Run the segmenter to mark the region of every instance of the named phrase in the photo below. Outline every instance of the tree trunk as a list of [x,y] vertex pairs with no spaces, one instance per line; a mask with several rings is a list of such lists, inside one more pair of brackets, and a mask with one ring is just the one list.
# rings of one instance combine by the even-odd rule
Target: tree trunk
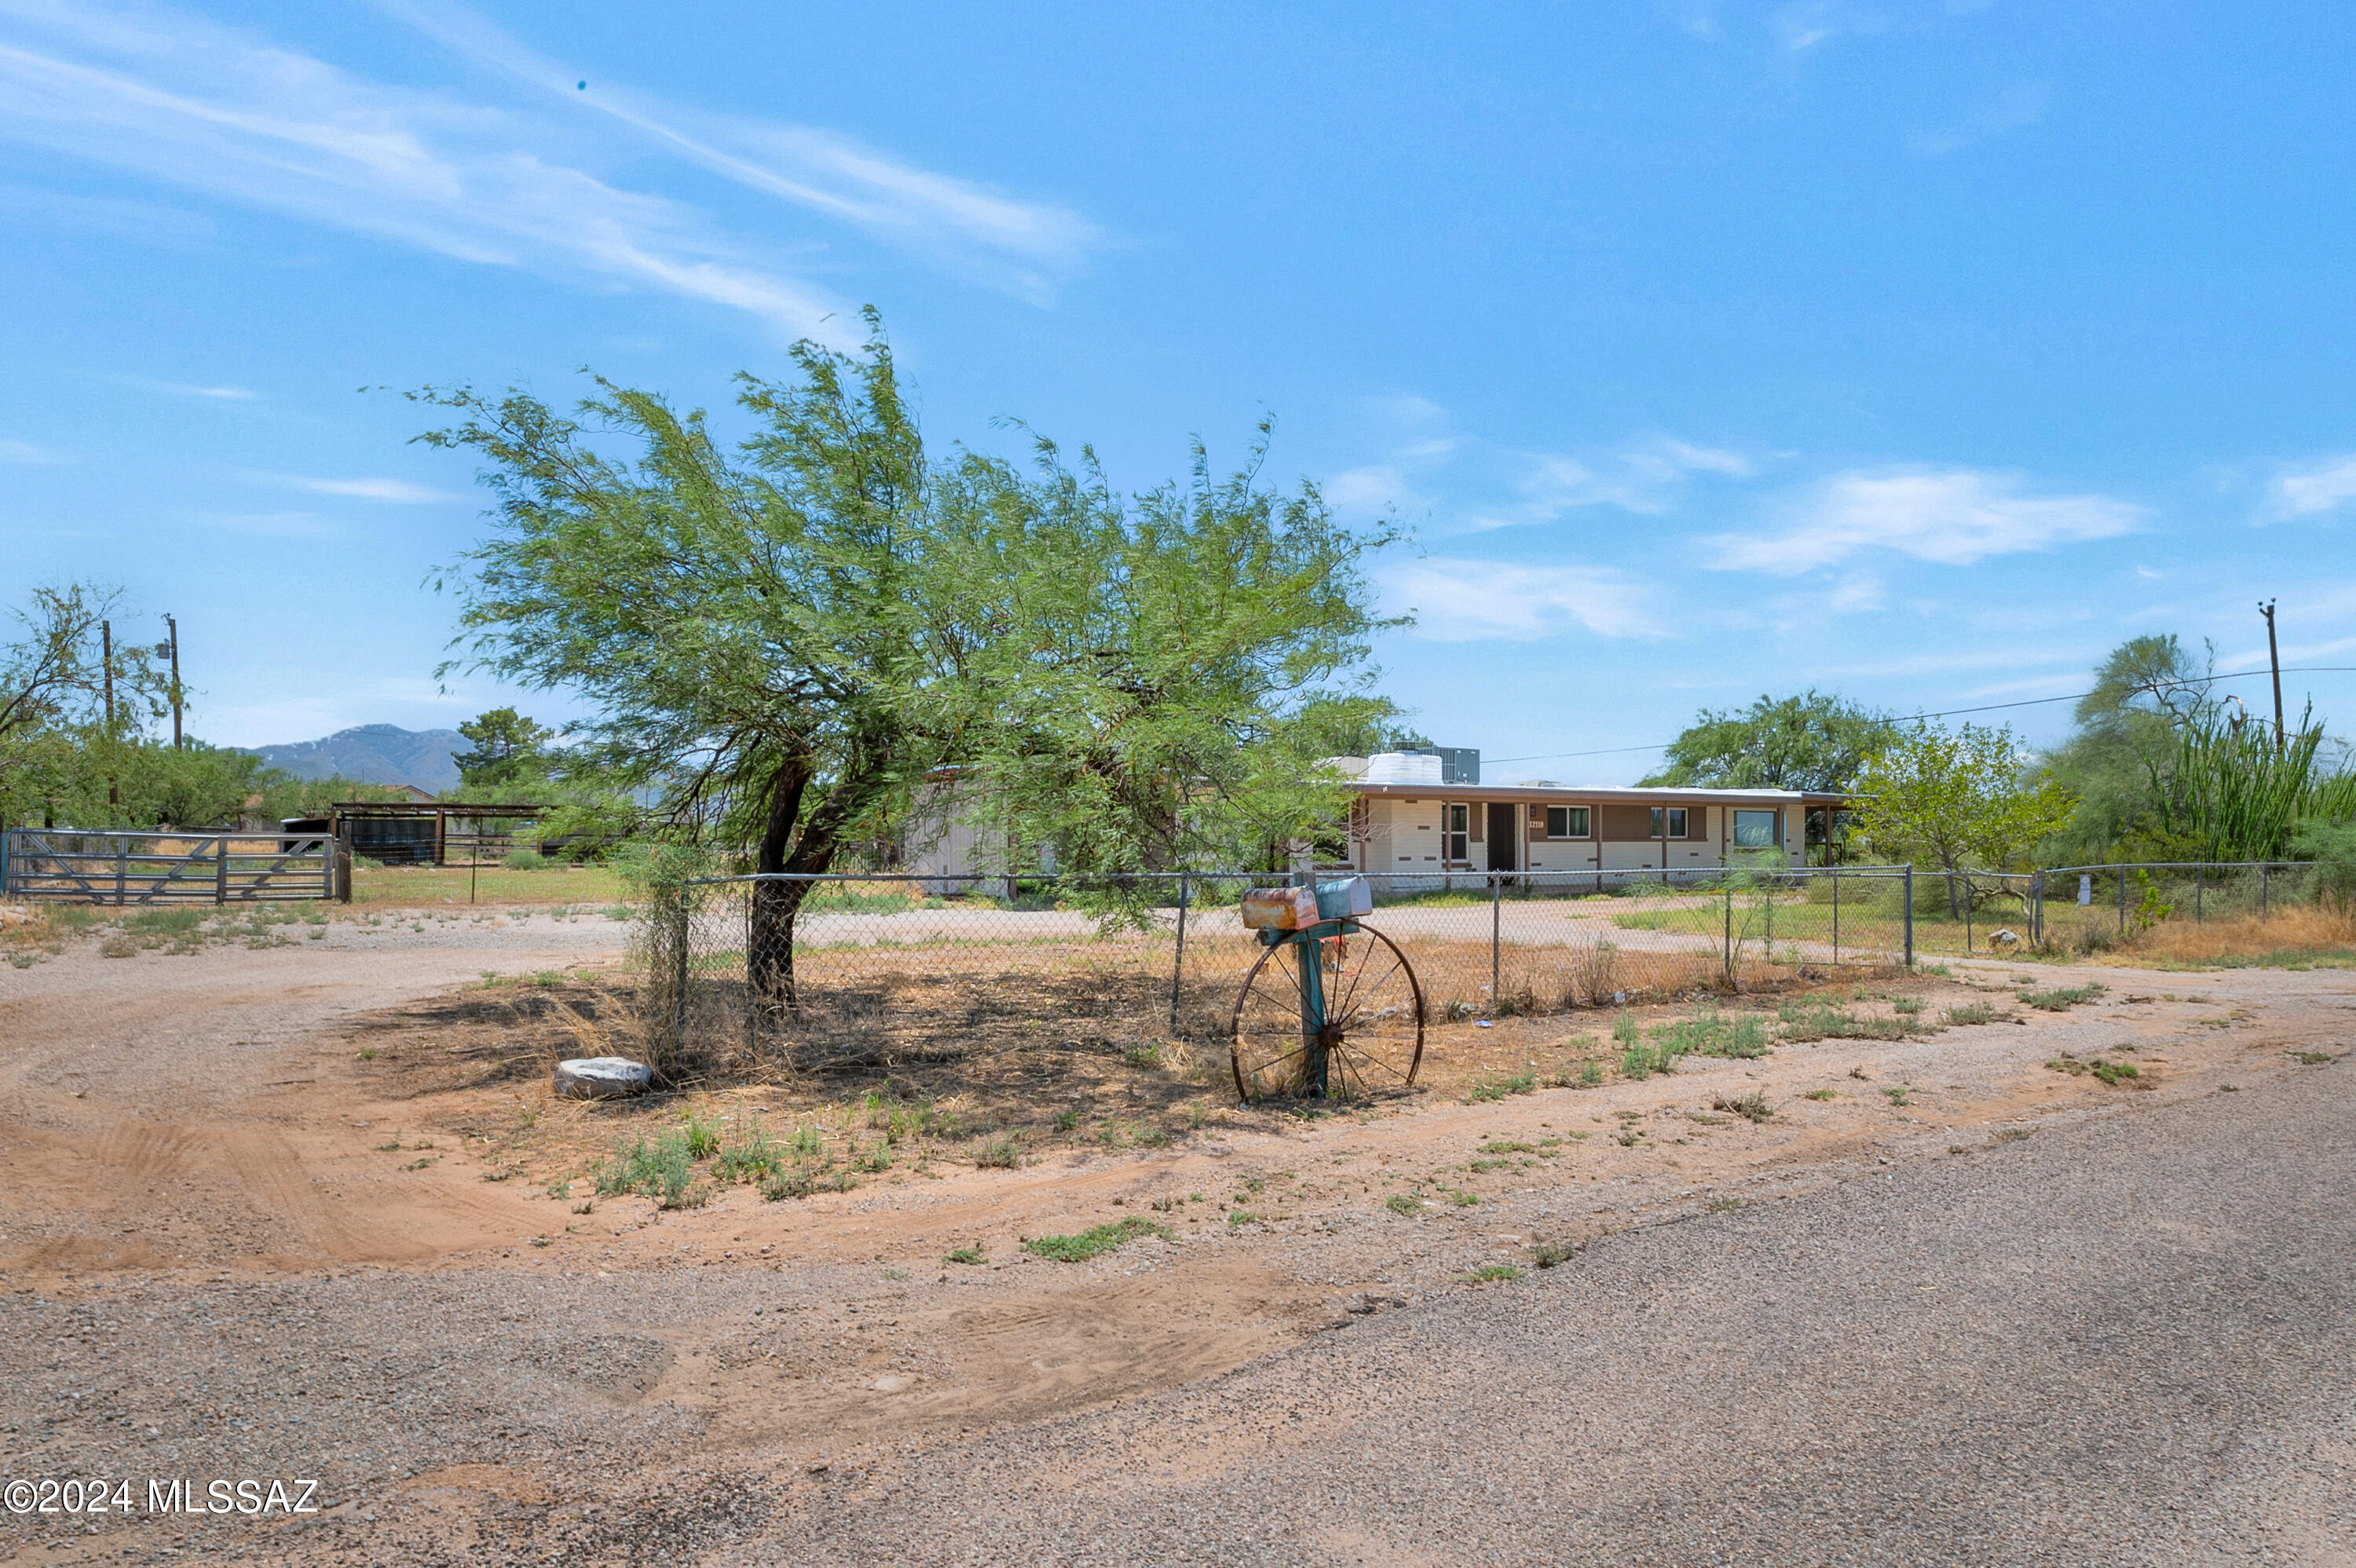
[[[793,929],[796,915],[808,893],[807,882],[762,880],[754,882],[747,931],[747,978],[755,1004],[791,1011],[798,1007],[793,958]],[[788,848],[810,773],[808,753],[796,752],[779,766],[770,781],[767,819],[756,854],[755,871],[766,878],[789,870]]]
[[804,820],[803,801],[813,778],[815,758],[806,748],[789,752],[772,776],[769,786],[769,810],[755,860],[755,871],[776,879],[755,881],[748,924],[747,977],[756,1004],[790,1011],[800,1007],[794,969],[793,938],[796,920],[814,884],[805,879],[826,875],[841,845],[891,786],[884,767],[892,737],[872,724],[854,739],[841,772]]

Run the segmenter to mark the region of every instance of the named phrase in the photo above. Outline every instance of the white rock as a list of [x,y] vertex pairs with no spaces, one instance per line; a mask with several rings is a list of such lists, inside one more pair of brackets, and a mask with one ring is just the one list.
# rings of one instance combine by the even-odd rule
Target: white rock
[[618,1057],[562,1060],[553,1070],[554,1091],[559,1096],[589,1099],[623,1097],[645,1092],[650,1086],[650,1071],[646,1064]]

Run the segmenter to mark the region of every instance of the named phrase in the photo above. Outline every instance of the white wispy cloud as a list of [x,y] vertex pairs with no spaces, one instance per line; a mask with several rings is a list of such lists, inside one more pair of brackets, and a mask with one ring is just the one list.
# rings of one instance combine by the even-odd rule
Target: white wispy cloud
[[1909,469],[1837,474],[1824,481],[1794,507],[1788,526],[1769,534],[1720,536],[1708,541],[1716,551],[1711,566],[1790,575],[1837,563],[1863,550],[1889,550],[1936,564],[1965,566],[1995,555],[2049,549],[2068,542],[2115,537],[2134,530],[2144,517],[2140,507],[2103,495],[2044,496],[2023,495],[2017,476],[1970,469]]
[[1521,486],[1527,502],[1526,517],[1510,520],[1545,521],[1574,507],[1609,506],[1641,515],[1657,515],[1669,509],[1682,496],[1687,476],[1697,473],[1747,479],[1756,471],[1753,462],[1739,453],[1702,446],[1669,437],[1658,436],[1633,442],[1605,453],[1582,455],[1533,455]]
[[2329,458],[2302,466],[2286,466],[2278,470],[2265,485],[2265,505],[2257,521],[2280,520],[2329,515],[2356,500],[2356,453]]
[[417,505],[460,501],[466,498],[456,493],[388,477],[364,477],[346,479],[319,478],[281,474],[255,473],[251,477],[317,494],[396,504]]
[[1052,295],[1056,276],[1076,265],[1104,240],[1098,228],[1061,205],[1014,198],[980,183],[916,167],[839,133],[819,128],[712,113],[602,80],[589,81],[509,34],[471,8],[442,0],[380,0],[380,5],[462,57],[628,129],[643,141],[747,188],[860,228],[871,234],[926,252],[1042,303]]
[[127,384],[149,390],[174,396],[192,397],[222,401],[259,401],[260,394],[252,389],[228,384],[209,385],[184,383],[137,377],[121,378]]
[[[169,185],[469,261],[666,292],[746,312],[785,333],[847,346],[858,326],[842,299],[777,265],[778,241],[724,232],[701,211],[664,197],[621,188],[578,165],[583,135],[542,114],[374,80],[205,18],[159,5],[68,6],[0,0],[0,134]],[[701,118],[610,86],[594,96],[607,115],[681,157],[789,202],[971,270],[995,259],[1004,285],[1034,298],[1098,237],[1076,216],[893,160],[844,138],[809,128]],[[402,12],[471,58],[540,82],[552,68],[464,10],[404,6]]]
[[0,438],[0,462],[31,465],[59,464],[70,461],[66,455],[29,442],[10,438]]
[[1587,566],[1537,566],[1466,559],[1426,558],[1404,565],[1385,576],[1386,601],[1399,613],[1414,613],[1417,636],[1446,642],[1485,640],[1532,641],[1555,636],[1578,627],[1606,638],[1652,637],[1665,635],[1649,609],[1649,587],[1616,569]]
[[1929,157],[1944,155],[2031,123],[2040,119],[2051,101],[2051,88],[2047,82],[2034,81],[2014,84],[1948,126],[1915,136],[1912,143],[1915,151]]

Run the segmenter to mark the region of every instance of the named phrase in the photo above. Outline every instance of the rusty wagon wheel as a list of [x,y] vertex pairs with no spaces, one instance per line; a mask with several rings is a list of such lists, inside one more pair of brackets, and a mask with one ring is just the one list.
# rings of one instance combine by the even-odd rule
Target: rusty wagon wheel
[[[1288,940],[1268,948],[1252,966],[1237,999],[1232,1028],[1232,1063],[1238,1093],[1244,1100],[1320,1092],[1318,1068],[1323,1066],[1323,1093],[1360,1099],[1412,1086],[1423,1046],[1424,1004],[1419,983],[1403,952],[1383,933],[1351,923],[1333,934],[1308,941]],[[1312,992],[1302,971],[1304,961],[1318,965]]]

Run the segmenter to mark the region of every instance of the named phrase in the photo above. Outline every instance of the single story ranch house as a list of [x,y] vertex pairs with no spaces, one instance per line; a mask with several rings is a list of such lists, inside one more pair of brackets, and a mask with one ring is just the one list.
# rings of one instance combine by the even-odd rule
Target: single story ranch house
[[[1826,827],[1846,800],[1839,795],[1785,790],[1481,784],[1477,751],[1433,748],[1426,752],[1327,759],[1354,782],[1348,819],[1315,847],[1314,868],[1365,873],[1383,891],[1383,877],[1468,875],[1479,880],[1493,872],[1579,872],[1709,869],[1778,851],[1795,864],[1805,863],[1809,842],[1827,843]],[[911,835],[906,869],[942,880],[943,892],[990,868],[1002,876],[1002,858],[989,857],[973,827],[934,805],[930,831]],[[1053,855],[1042,855],[1039,869],[1053,873]]]
[[1366,759],[1336,758],[1333,764],[1356,775],[1346,841],[1321,845],[1320,863],[1369,874],[1533,872],[1704,869],[1736,863],[1761,851],[1780,851],[1796,864],[1804,862],[1812,817],[1821,844],[1830,815],[1845,803],[1841,795],[1786,790],[1481,784],[1472,753],[1456,753],[1442,771],[1438,756],[1392,753]]

